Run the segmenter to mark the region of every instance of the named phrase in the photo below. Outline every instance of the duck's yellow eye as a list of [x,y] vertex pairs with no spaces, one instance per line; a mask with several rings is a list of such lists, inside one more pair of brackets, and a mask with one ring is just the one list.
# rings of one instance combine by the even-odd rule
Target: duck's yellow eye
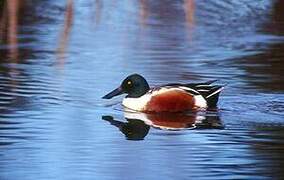
[[130,85],[133,83],[130,81],[128,81],[127,84]]

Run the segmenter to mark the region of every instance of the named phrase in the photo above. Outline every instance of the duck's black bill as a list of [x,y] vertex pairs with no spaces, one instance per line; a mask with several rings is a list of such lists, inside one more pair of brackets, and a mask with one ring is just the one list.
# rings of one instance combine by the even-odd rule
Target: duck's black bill
[[111,99],[112,97],[120,95],[124,93],[124,92],[120,86],[119,88],[118,88],[114,90],[108,94],[102,97],[104,99]]

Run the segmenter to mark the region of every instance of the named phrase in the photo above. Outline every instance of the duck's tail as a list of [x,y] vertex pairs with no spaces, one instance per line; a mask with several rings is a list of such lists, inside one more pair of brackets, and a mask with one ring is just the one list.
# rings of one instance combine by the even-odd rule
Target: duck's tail
[[218,85],[214,86],[212,87],[214,88],[210,89],[210,90],[204,97],[207,102],[207,106],[210,108],[214,108],[217,107],[217,104],[219,97],[220,92],[224,89],[224,86],[218,86],[220,85],[216,86]]
[[218,80],[212,80],[204,83],[200,83],[195,85],[194,89],[196,89],[205,99],[209,108],[216,108],[219,97],[220,92],[223,90],[226,85],[211,85],[217,81]]

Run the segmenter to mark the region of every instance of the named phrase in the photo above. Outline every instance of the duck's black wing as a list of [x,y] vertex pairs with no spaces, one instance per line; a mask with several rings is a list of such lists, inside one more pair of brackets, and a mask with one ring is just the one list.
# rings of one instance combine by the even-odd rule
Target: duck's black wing
[[184,84],[180,83],[172,83],[164,85],[162,86],[165,87],[175,87],[180,88],[187,91],[188,92],[193,95],[202,95],[207,102],[208,107],[212,108],[217,106],[218,98],[219,100],[219,95],[222,90],[224,87],[225,86],[217,85],[211,85],[217,81],[218,80],[212,80],[210,81],[209,81],[201,83],[188,83]]

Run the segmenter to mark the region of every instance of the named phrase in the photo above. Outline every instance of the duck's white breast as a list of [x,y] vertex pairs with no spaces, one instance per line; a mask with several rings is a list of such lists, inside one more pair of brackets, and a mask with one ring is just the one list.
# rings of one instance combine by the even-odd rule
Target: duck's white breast
[[123,99],[123,103],[122,101],[123,106],[124,106],[130,109],[137,111],[143,111],[146,106],[146,104],[150,101],[151,97],[151,95],[147,93],[147,94],[144,95],[138,98],[130,98],[128,97]]

